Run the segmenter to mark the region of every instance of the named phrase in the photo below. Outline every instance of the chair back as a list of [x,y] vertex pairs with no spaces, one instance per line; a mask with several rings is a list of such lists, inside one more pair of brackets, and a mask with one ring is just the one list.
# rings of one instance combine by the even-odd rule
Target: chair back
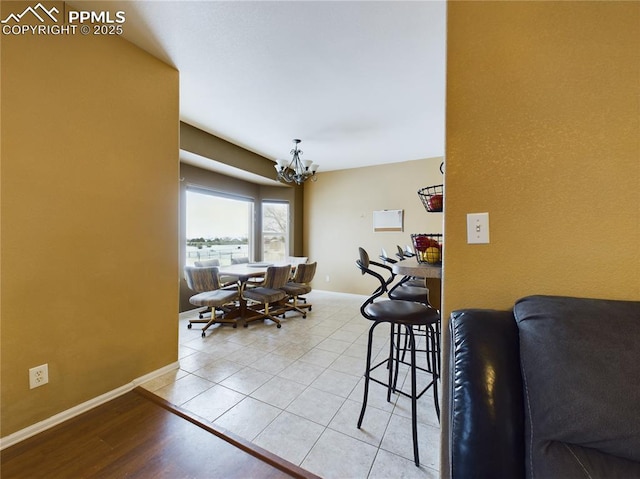
[[317,265],[317,261],[312,263],[304,263],[297,266],[295,274],[293,280],[294,283],[309,284],[313,279],[315,275]]
[[203,267],[186,266],[184,270],[184,276],[188,286],[192,290],[198,293],[220,289],[219,271],[217,266]]
[[397,251],[396,256],[401,260],[405,259],[405,252],[400,245],[397,245]]
[[219,259],[211,259],[207,260],[195,261],[194,264],[197,267],[205,267],[216,266],[220,266],[220,262]]
[[308,257],[302,257],[288,256],[286,260],[291,266],[296,267],[301,264],[307,263],[308,261]]
[[389,263],[392,264],[397,263],[397,261],[389,257],[385,249],[383,248],[381,249],[381,253],[379,256],[385,263]]
[[231,264],[245,264],[249,263],[249,258],[247,257],[240,257],[238,258],[231,258]]
[[291,265],[286,265],[282,266],[268,266],[263,283],[260,286],[267,288],[274,289],[279,289],[285,286],[289,279],[291,272]]
[[377,298],[387,292],[387,287],[390,281],[387,280],[379,273],[370,268],[371,264],[380,265],[379,263],[375,263],[370,261],[368,253],[361,246],[359,249],[359,258],[356,262],[356,264],[361,271],[362,275],[369,274],[379,281],[380,285],[371,295],[367,301],[363,305],[363,307],[372,302]]

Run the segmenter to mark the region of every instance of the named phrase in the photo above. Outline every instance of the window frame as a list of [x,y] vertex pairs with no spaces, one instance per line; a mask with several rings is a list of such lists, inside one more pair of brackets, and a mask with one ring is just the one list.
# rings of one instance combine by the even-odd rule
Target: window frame
[[287,210],[286,213],[286,231],[282,232],[284,239],[284,253],[281,260],[284,261],[290,255],[291,245],[291,228],[292,224],[291,217],[291,206],[290,201],[286,200],[270,199],[262,199],[260,203],[260,212],[261,216],[260,221],[260,252],[263,260],[267,260],[267,252],[265,246],[265,226],[264,222],[265,214],[265,205],[271,204],[280,205],[286,205]]
[[187,244],[189,238],[187,238],[187,227],[189,216],[189,193],[193,193],[223,199],[236,201],[248,204],[247,241],[248,239],[247,250],[247,254],[251,262],[255,257],[256,247],[255,243],[256,219],[256,201],[253,197],[235,194],[201,186],[188,184],[185,193],[185,231],[184,246],[185,250],[183,260],[185,265],[190,264],[188,255]]

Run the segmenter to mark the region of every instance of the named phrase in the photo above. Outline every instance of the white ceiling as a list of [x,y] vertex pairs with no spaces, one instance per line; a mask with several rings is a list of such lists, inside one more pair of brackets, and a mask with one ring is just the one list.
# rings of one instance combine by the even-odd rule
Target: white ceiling
[[110,11],[125,10],[124,37],[180,71],[180,114],[182,120],[240,146],[271,159],[290,158],[293,137],[302,139],[303,159],[313,160],[324,171],[444,156],[445,62],[446,1],[112,1],[105,3]]

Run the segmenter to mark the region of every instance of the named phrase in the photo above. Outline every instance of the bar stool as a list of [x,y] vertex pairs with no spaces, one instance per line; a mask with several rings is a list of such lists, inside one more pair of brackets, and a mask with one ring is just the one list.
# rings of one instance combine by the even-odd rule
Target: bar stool
[[[396,276],[391,267],[385,264],[369,260],[369,266],[373,265],[379,268],[388,271],[389,277],[383,281],[387,288],[387,295],[389,299],[396,300],[410,301],[422,303],[432,309],[429,299],[429,290],[426,286],[425,278],[415,279],[405,276],[398,282],[395,285],[391,286]],[[439,313],[435,310],[438,314],[438,318],[435,326],[436,340],[436,366],[438,375],[439,375],[441,363],[440,352],[440,318]],[[426,336],[428,332],[423,331],[421,325],[414,331],[419,336]],[[398,341],[400,338],[402,328],[397,328]],[[405,353],[408,342],[408,336],[405,336],[405,345],[404,347]],[[403,352],[402,360],[405,357]],[[379,257],[383,258],[384,254]],[[431,367],[431,363],[427,366]]]
[[[440,414],[437,389],[438,375],[436,364],[435,325],[439,317],[437,311],[422,303],[393,299],[375,301],[387,292],[388,282],[382,275],[370,268],[369,256],[363,248],[359,248],[360,259],[355,262],[363,274],[370,274],[378,280],[380,285],[361,306],[361,315],[374,322],[369,329],[363,403],[357,426],[360,430],[365,414],[370,380],[387,387],[387,401],[390,401],[392,392],[411,398],[411,410],[414,462],[419,467],[419,459],[417,425],[417,401],[429,388],[433,388],[434,405],[438,419]],[[379,325],[385,323],[390,325],[390,344],[388,357],[374,365],[371,364],[372,348],[374,331]],[[397,382],[400,363],[410,367],[411,391],[406,392],[397,388]],[[414,330],[418,326],[424,326],[426,331],[426,341],[424,350],[418,350]],[[425,371],[431,374],[431,380],[419,393],[417,386],[417,370]],[[388,369],[387,383],[372,377],[371,372],[384,364]],[[409,353],[410,358],[408,362],[404,360],[403,347],[400,346],[399,333],[403,328],[407,338],[406,349]],[[426,352],[428,360],[426,369],[417,365],[416,356],[417,352]]]
[[[434,325],[436,352],[435,350],[436,362],[436,370],[439,376],[440,371],[441,361],[440,357],[441,353],[440,347],[441,341],[441,319],[438,311],[432,308],[429,299],[429,291],[427,287],[413,286],[407,286],[401,281],[392,288],[388,293],[388,297],[393,300],[399,300],[419,302],[424,304],[434,311],[437,315],[437,319]],[[418,325],[416,333],[421,336],[426,334]],[[408,337],[405,337],[405,346],[408,339]]]

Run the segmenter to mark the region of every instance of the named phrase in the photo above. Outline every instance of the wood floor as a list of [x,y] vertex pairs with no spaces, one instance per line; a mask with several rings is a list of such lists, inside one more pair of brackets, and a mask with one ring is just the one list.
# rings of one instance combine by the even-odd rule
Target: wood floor
[[57,426],[2,451],[0,457],[0,475],[3,479],[22,478],[62,478],[67,479],[90,478],[151,478],[155,479],[208,478],[242,479],[255,478],[316,478],[318,477],[240,438],[234,437],[200,422],[194,417],[182,411],[174,409],[170,404],[141,388],[135,390]]

